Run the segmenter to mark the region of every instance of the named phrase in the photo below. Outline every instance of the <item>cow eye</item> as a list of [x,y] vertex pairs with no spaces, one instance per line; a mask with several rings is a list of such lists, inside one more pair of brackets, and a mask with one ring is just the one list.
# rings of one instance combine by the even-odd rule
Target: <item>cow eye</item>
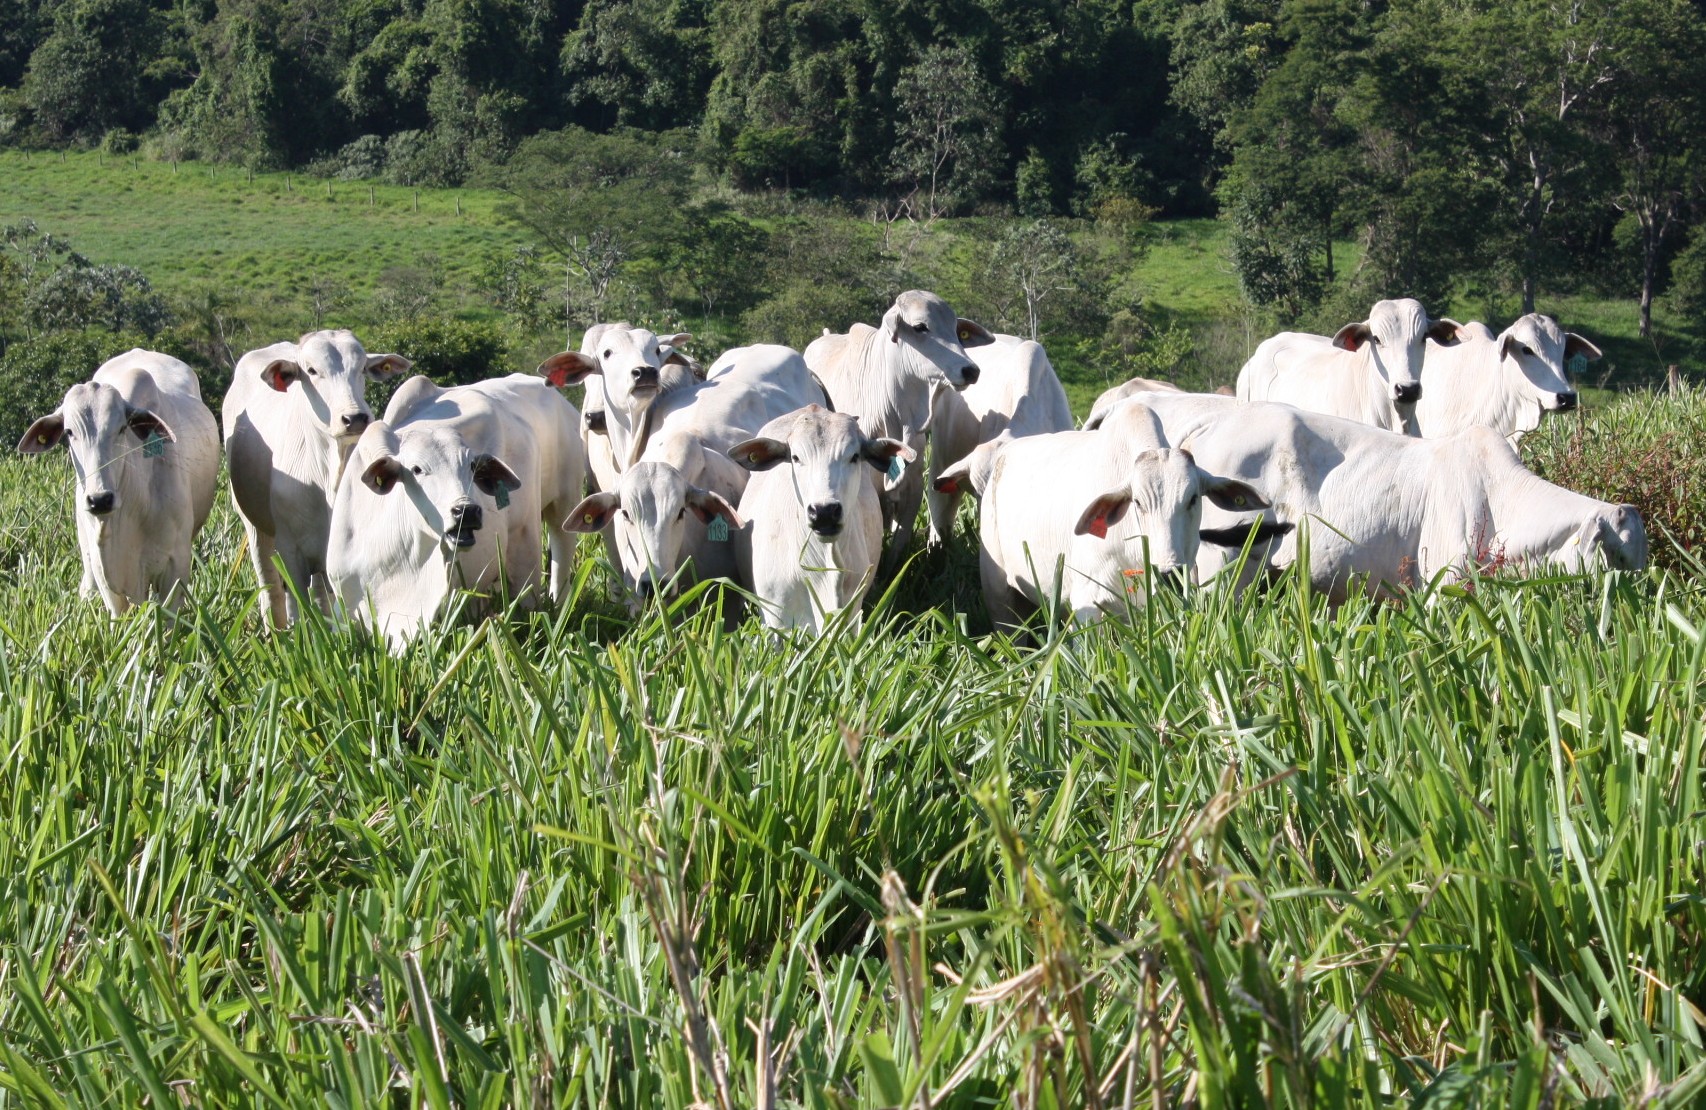
[[1187,510],[1193,510],[1197,508],[1200,502],[1200,495],[1193,495],[1190,499],[1187,506]]
[[66,441],[70,441],[73,437],[73,432],[69,429],[65,429],[62,434],[62,438]]
[[912,329],[917,333],[922,334],[927,333],[928,329],[927,324],[924,323],[914,324]]
[[790,454],[790,462],[797,465],[800,461],[800,457],[795,454]]
[[677,519],[678,521],[684,519],[686,511],[686,507],[684,505],[678,512]]
[[412,473],[418,476],[422,474],[422,469],[419,465],[411,466]]
[[621,518],[625,521],[632,523],[632,519],[629,513],[626,509],[619,510]]
[[1522,344],[1518,344],[1517,349],[1519,354],[1525,356],[1532,356],[1533,352],[1527,345]]
[[613,349],[606,349],[601,356],[605,359],[610,359],[613,355]]

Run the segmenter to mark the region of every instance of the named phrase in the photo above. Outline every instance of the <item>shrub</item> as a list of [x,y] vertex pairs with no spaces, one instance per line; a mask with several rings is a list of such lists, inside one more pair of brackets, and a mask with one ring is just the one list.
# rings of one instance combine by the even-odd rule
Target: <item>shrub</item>
[[[1548,480],[1602,500],[1635,505],[1648,528],[1654,565],[1676,567],[1688,565],[1678,550],[1706,555],[1706,406],[1706,390],[1686,388],[1675,394],[1646,393],[1626,395],[1613,403],[1567,419],[1549,420],[1523,440],[1523,453],[1529,465]],[[1675,548],[1662,537],[1667,530],[1676,542]]]
[[[431,316],[395,320],[360,334],[365,348],[371,352],[395,352],[414,362],[412,373],[424,374],[440,385],[466,384],[510,372],[507,344],[499,327],[492,323]],[[375,413],[381,413],[395,388],[407,375],[370,386],[368,400]]]
[[0,362],[0,445],[9,451],[36,418],[57,408],[70,385],[89,379],[101,363],[119,353],[148,343],[142,336],[117,334],[97,328],[47,334],[9,344]]

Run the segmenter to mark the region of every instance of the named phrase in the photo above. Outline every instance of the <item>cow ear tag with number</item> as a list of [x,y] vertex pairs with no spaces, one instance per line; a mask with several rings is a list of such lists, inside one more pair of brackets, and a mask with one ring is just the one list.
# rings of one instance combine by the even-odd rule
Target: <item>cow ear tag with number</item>
[[892,456],[887,471],[887,476],[891,481],[898,480],[901,476],[903,469],[903,462],[899,454]]
[[143,444],[143,453],[146,458],[155,458],[162,457],[165,451],[165,441],[157,429],[151,429]]
[[508,507],[510,503],[509,489],[499,482],[494,496],[496,505],[500,510]]
[[729,526],[727,520],[720,515],[713,518],[707,527],[707,539],[712,542],[726,542],[729,538]]

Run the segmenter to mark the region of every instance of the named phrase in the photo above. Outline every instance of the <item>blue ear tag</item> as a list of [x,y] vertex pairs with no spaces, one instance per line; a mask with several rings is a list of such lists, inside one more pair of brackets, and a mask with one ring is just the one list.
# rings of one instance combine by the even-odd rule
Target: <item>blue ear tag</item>
[[157,429],[151,429],[143,444],[143,453],[146,458],[155,458],[162,457],[165,451],[165,440],[160,435]]
[[707,539],[712,542],[727,542],[729,538],[729,526],[727,520],[720,515],[713,518],[707,527]]
[[903,460],[898,454],[891,457],[890,463],[887,472],[887,477],[892,481],[900,479],[903,469]]
[[507,508],[510,503],[509,489],[500,483],[497,487],[494,497],[496,504],[499,509]]

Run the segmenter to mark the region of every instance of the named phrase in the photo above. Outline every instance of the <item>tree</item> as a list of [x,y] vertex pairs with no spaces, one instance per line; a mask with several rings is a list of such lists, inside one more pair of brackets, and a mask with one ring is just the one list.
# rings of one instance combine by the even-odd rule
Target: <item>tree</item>
[[[524,142],[495,180],[511,199],[502,206],[503,214],[531,230],[564,264],[567,280],[564,291],[566,335],[599,319],[624,261],[639,255],[661,257],[678,231],[689,169],[684,136],[627,131],[598,135],[572,127],[560,132],[542,133]],[[576,321],[575,295],[584,295],[591,320]]]
[[672,240],[666,266],[681,277],[695,292],[707,318],[714,318],[720,305],[750,303],[762,280],[764,255],[769,235],[721,202],[711,201],[688,206],[684,211],[683,227]]
[[896,141],[891,156],[892,180],[904,190],[912,210],[931,221],[982,198],[993,188],[1002,154],[999,132],[1001,117],[999,97],[965,48],[933,46],[917,62],[902,73],[896,89]]
[[995,290],[1007,290],[1016,304],[998,310],[1002,318],[1019,320],[1030,340],[1041,340],[1044,303],[1080,289],[1083,285],[1085,267],[1082,253],[1059,221],[1043,218],[1011,223],[995,243],[985,268]]
[[565,39],[560,56],[571,105],[598,110],[597,124],[660,129],[689,126],[697,122],[710,81],[709,44],[704,24],[704,5],[678,0],[591,0],[582,11],[579,27]]
[[1664,250],[1706,184],[1706,162],[1701,147],[1706,144],[1706,29],[1699,9],[1678,0],[1649,0],[1625,7],[1625,24],[1616,53],[1617,72],[1611,87],[1604,123],[1607,145],[1616,151],[1621,179],[1612,203],[1637,222],[1640,288],[1638,303],[1639,334],[1652,339],[1652,308]]
[[159,41],[159,19],[143,0],[69,0],[56,10],[52,32],[32,53],[25,81],[26,95],[44,132],[52,139],[95,138],[114,126],[141,132],[152,122],[159,91],[152,87],[152,64]]

